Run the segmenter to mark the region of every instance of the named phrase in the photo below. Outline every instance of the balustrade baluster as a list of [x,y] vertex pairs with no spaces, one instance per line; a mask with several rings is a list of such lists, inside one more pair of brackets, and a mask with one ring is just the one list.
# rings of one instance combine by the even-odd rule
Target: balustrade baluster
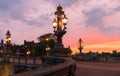
[[18,63],[20,64],[20,56],[18,59]]
[[36,61],[34,60],[36,60],[34,56],[33,59],[33,64],[36,64]]
[[27,64],[27,58],[25,56],[25,64]]
[[15,57],[13,57],[13,63],[15,63]]

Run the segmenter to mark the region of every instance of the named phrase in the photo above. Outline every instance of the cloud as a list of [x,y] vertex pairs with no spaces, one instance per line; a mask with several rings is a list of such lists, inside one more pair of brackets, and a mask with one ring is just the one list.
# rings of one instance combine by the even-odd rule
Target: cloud
[[11,9],[18,4],[21,3],[21,0],[10,0],[12,1],[6,0],[0,0],[0,10],[6,11]]
[[115,8],[115,11],[120,11],[120,6],[119,6]]
[[29,20],[25,19],[27,20],[23,20],[27,25],[31,25],[31,26],[35,25],[39,27],[47,25],[45,24],[50,22],[49,14],[48,16],[48,14],[44,14],[42,15],[41,15],[36,18],[28,19]]
[[[27,39],[31,40],[37,38],[38,36],[47,32],[52,32],[53,30],[51,24],[52,24],[52,20],[57,17],[54,14],[58,5],[61,4],[65,13],[69,20],[67,28],[69,28],[67,30],[68,32],[64,38],[67,38],[63,41],[68,45],[71,44],[76,44],[78,37],[84,37],[82,38],[86,39],[86,43],[92,43],[92,41],[91,41],[93,38],[98,40],[96,43],[101,41],[106,41],[104,40],[108,38],[112,39],[111,35],[112,36],[116,36],[117,38],[117,40],[120,36],[119,32],[120,24],[119,19],[120,21],[120,15],[119,17],[120,10],[119,12],[120,4],[119,6],[120,2],[119,0],[99,0],[101,1],[95,0],[9,0],[11,1],[5,0],[0,0],[0,24],[3,26],[0,26],[1,38],[4,38],[5,36],[6,31],[9,30],[11,31],[13,38],[14,41],[15,39],[15,42],[21,42],[25,39]],[[101,40],[99,41],[99,38],[101,38]],[[71,42],[68,41],[72,40],[71,41]],[[75,36],[72,35],[74,34]],[[97,37],[94,36],[96,35]]]
[[[57,7],[59,4],[65,7],[67,7],[71,6],[75,3],[79,2],[79,0],[63,0],[65,1],[61,0],[51,0],[53,4],[55,4]],[[45,0],[47,1],[49,0]]]
[[[116,48],[116,50],[119,46],[120,47],[120,41],[113,41],[115,42],[110,42],[98,44],[88,45],[84,46],[87,48],[97,48],[95,47],[104,48]],[[120,49],[120,48],[119,48],[119,49]]]
[[[84,1],[86,0],[82,0],[78,2],[73,4],[70,6],[65,8],[65,12],[67,16],[69,21],[68,24],[67,28],[68,28],[67,30],[68,32],[64,38],[67,43],[64,44],[69,45],[71,43],[72,46],[76,46],[77,45],[76,42],[78,41],[79,37],[83,39],[85,43],[85,44],[98,43],[112,41],[112,40],[114,41],[119,40],[120,34],[119,35],[120,30],[119,32],[120,27],[119,25],[120,21],[119,23],[119,18],[117,17],[120,17],[120,16],[119,16],[115,14],[117,12],[118,14],[118,11],[115,11],[116,7],[120,6],[119,4],[120,3],[116,1],[118,0],[115,0],[115,2],[112,2],[112,0],[102,0],[98,1],[96,0],[92,0]],[[107,20],[109,19],[113,19],[111,21]],[[113,17],[109,17],[112,15],[113,15]],[[108,25],[109,23],[109,27]],[[114,17],[116,18],[113,18]]]
[[[47,2],[43,0],[39,0],[33,1],[35,0],[28,1],[30,0],[23,1],[25,0],[20,0],[14,1],[16,0],[12,0],[10,1],[6,0],[4,1],[0,1],[2,7],[0,7],[1,9],[5,9],[4,10],[0,10],[0,13],[3,18],[1,18],[7,20],[8,18],[16,21],[18,20],[22,22],[23,21],[26,25],[27,23],[27,26],[31,25],[35,26],[39,26],[37,25],[40,24],[41,21],[42,23],[41,22],[42,26],[45,24],[44,21],[45,23],[44,19],[46,20],[46,24],[48,20],[49,22],[50,14],[54,12],[53,11],[54,8],[50,1]],[[42,5],[43,3],[44,5],[44,6]]]
[[[10,17],[14,17],[12,18],[17,17],[19,17],[17,16],[22,17],[22,14],[23,10],[21,8],[22,0],[10,0],[12,1],[6,0],[0,0],[0,16],[4,18],[5,16],[5,18],[8,17],[6,18]],[[21,12],[21,10],[22,10],[22,11]]]
[[[118,33],[120,29],[120,24],[119,19],[120,17],[118,7],[117,5],[115,9],[115,7],[110,9],[109,10],[108,12],[108,8],[102,8],[104,7],[97,8],[93,8],[90,10],[86,12],[86,11],[83,12],[85,16],[84,23],[85,21],[86,28],[89,27],[97,27],[101,32],[103,34],[107,36],[111,36],[115,34],[116,32],[116,35],[120,36],[120,34]],[[107,5],[106,7],[108,7]],[[117,7],[117,11],[116,9]]]
[[[12,42],[20,43],[24,43],[23,42],[24,39],[33,40],[33,39],[36,40],[36,39],[40,34],[40,33],[42,34],[46,32],[49,32],[49,29],[47,30],[44,29],[50,24],[50,19],[52,18],[51,13],[53,16],[53,13],[55,9],[54,5],[49,1],[39,0],[33,1],[35,0],[10,0],[12,1],[4,0],[0,0],[0,18],[1,16],[0,21],[1,21],[0,24],[0,32],[1,34],[0,39],[5,39],[5,35],[7,30],[11,30],[10,31],[12,35]],[[42,29],[40,28],[41,26],[42,28]]]
[[4,39],[4,30],[1,29],[0,32],[0,39]]
[[103,19],[106,14],[107,13],[103,11],[103,10],[99,8],[95,8],[95,9],[90,10],[92,11],[84,12],[85,16],[85,22],[86,26],[96,27],[100,27],[104,24]]

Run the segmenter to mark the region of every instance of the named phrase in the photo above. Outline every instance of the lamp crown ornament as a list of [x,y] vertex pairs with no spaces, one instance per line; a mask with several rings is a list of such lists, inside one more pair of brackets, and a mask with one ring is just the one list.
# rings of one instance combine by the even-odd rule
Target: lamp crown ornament
[[62,10],[62,7],[59,3],[59,7],[58,5],[57,10],[61,10],[60,9]]
[[79,44],[78,49],[81,51],[79,52],[81,55],[83,47],[83,42],[81,38],[79,40]]
[[11,35],[10,31],[8,30],[6,34],[7,37],[10,37]]

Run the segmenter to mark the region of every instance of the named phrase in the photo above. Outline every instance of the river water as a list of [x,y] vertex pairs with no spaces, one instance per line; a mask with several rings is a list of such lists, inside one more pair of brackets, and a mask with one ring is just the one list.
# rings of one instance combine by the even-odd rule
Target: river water
[[0,63],[0,76],[9,76],[13,75],[14,72],[13,67],[11,64],[5,63]]

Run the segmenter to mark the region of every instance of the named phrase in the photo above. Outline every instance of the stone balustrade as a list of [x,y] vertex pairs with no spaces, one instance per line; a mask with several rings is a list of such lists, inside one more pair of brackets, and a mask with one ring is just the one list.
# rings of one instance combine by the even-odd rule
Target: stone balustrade
[[[0,62],[10,63],[15,64],[33,64],[33,65],[37,64],[41,64],[42,62],[41,61],[41,57],[9,57],[5,58],[0,58]],[[4,61],[4,59],[5,59],[5,60]]]
[[41,69],[38,69],[31,72],[32,71],[23,73],[17,74],[12,75],[14,76],[75,76],[75,74],[76,64],[70,60],[63,58],[49,57],[43,57],[42,60],[42,64],[48,64],[49,66],[45,68]]

